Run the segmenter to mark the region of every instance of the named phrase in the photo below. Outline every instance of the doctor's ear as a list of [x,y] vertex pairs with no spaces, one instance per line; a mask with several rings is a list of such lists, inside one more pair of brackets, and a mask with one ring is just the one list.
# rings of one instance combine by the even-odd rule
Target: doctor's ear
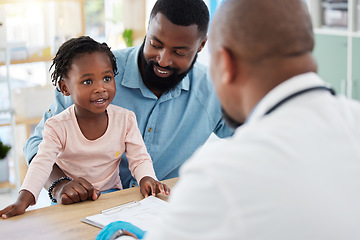
[[70,93],[66,84],[65,80],[60,80],[58,83],[58,88],[61,93],[65,96],[69,96],[70,94]]
[[237,69],[236,62],[230,50],[224,47],[219,50],[219,55],[218,53],[219,59],[218,64],[219,62],[219,67],[222,73],[222,79],[221,79],[224,84],[230,84],[235,80]]

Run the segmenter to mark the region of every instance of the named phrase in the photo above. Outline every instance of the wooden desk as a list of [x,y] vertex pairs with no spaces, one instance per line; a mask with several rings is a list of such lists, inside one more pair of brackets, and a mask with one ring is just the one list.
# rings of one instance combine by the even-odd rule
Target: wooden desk
[[[69,205],[63,205],[59,204],[39,209],[28,211],[22,215],[13,217],[5,220],[1,219],[0,222],[0,238],[3,239],[21,240],[25,239],[48,240],[69,240],[74,239],[78,240],[87,239],[95,239],[96,235],[100,232],[100,229],[84,223],[80,220],[90,215],[98,214],[102,210],[106,209],[134,200],[139,200],[143,199],[138,186],[134,188],[127,189],[102,195],[95,201],[87,201]],[[178,178],[162,181],[171,188],[174,186],[178,179]],[[164,200],[168,200],[168,196],[164,195],[159,195],[158,197]]]

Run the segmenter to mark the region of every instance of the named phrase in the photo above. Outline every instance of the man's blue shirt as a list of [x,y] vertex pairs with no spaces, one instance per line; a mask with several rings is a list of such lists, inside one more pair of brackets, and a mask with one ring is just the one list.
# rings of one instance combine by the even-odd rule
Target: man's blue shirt
[[[206,67],[195,63],[193,68],[177,87],[172,90],[163,94],[158,98],[144,85],[138,67],[138,61],[139,47],[117,50],[113,52],[116,58],[118,70],[118,74],[115,78],[116,86],[116,95],[112,103],[133,111],[136,115],[139,128],[148,151],[153,161],[155,171],[158,179],[162,180],[178,176],[179,168],[194,152],[197,148],[204,144],[212,132],[221,137],[230,136],[233,132],[222,120],[221,107],[210,80]],[[28,163],[37,152],[38,145],[42,139],[42,132],[45,120],[63,111],[73,103],[70,97],[63,96],[60,92],[56,91],[56,100],[50,107],[36,128],[33,136],[29,138],[24,148],[25,157]],[[120,175],[124,189],[137,182],[131,175],[127,165],[125,153],[120,164]]]

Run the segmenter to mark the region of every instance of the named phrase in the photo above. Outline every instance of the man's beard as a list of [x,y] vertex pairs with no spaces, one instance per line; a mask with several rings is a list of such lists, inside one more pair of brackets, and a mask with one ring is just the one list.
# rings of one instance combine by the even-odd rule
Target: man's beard
[[241,123],[235,120],[227,114],[225,110],[222,107],[222,112],[223,118],[228,126],[231,128],[236,129],[244,123]]
[[[155,90],[163,92],[169,91],[175,88],[183,79],[189,72],[193,67],[196,61],[198,53],[196,54],[194,59],[191,65],[188,70],[183,73],[179,73],[179,68],[173,68],[169,66],[165,67],[161,67],[158,63],[150,59],[148,63],[144,56],[143,51],[145,43],[145,39],[140,49],[140,53],[139,56],[142,70],[143,74],[143,82],[147,88],[151,90]],[[154,71],[154,65],[173,72],[170,76],[165,78],[157,76]]]

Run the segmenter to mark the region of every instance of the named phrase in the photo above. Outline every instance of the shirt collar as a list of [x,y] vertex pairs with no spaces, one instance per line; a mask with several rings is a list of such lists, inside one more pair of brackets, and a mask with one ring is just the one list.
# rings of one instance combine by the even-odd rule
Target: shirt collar
[[263,117],[266,112],[280,101],[285,98],[299,91],[309,88],[319,86],[325,86],[325,82],[316,74],[312,72],[301,74],[291,78],[283,82],[274,88],[259,101],[250,114],[245,122],[250,122],[254,121]]
[[121,83],[124,86],[130,88],[141,88],[143,84],[141,84],[142,82],[141,74],[140,73],[138,63],[138,56],[140,48],[141,47],[135,47],[130,53],[127,60],[125,65],[124,74]]
[[[129,58],[126,62],[124,74],[124,78],[122,80],[121,84],[126,87],[133,88],[139,88],[142,92],[146,92],[145,89],[147,89],[142,80],[141,75],[139,70],[138,59],[139,54],[140,50],[140,46],[139,46],[135,48],[131,52],[128,57]],[[188,91],[190,87],[190,81],[189,74],[192,74],[192,69],[177,86],[172,90],[168,93],[174,92],[170,95],[177,95],[176,92],[178,92],[182,90]]]

